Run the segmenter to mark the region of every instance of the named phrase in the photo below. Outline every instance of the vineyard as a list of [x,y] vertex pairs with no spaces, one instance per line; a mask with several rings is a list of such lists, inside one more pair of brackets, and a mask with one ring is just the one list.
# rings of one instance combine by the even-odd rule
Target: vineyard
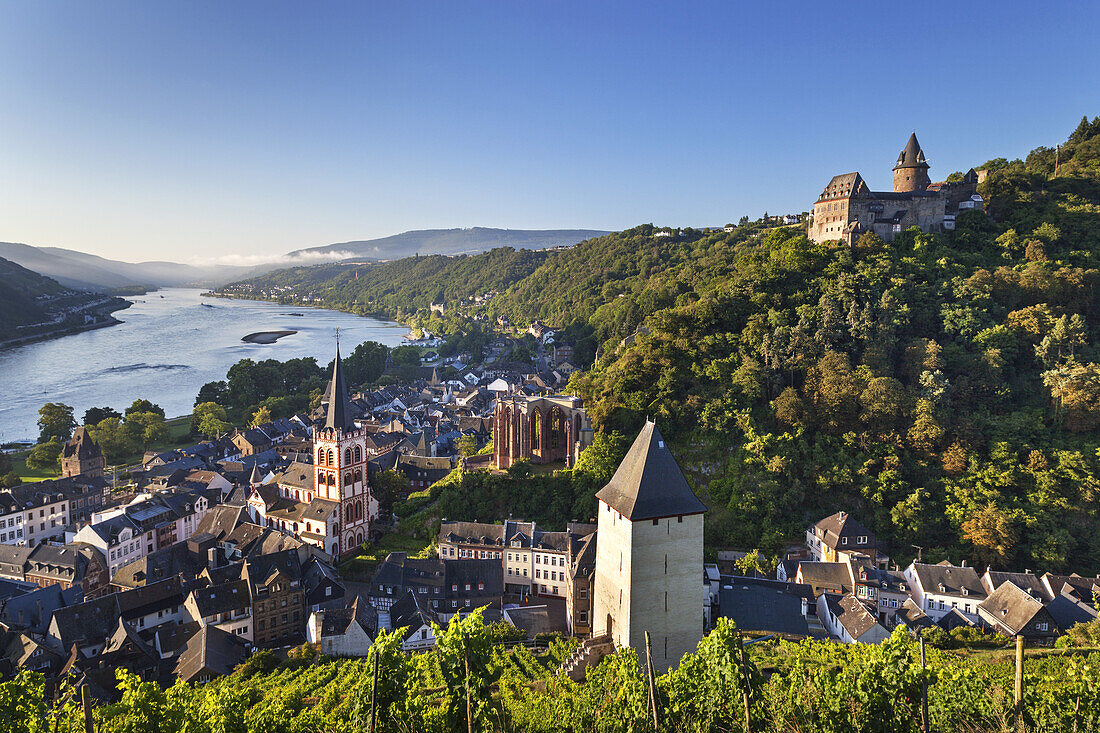
[[[589,731],[652,731],[655,706],[658,731],[851,732],[921,731],[921,699],[926,685],[929,731],[1100,731],[1100,654],[1092,649],[1047,649],[1025,661],[1022,704],[1016,709],[1012,654],[973,654],[930,649],[923,669],[917,644],[901,627],[882,645],[850,645],[813,641],[796,643],[770,640],[754,644],[742,665],[736,630],[724,619],[675,670],[656,679],[656,706],[649,704],[647,680],[632,649],[606,657],[580,684],[554,673],[577,642],[555,638],[546,646],[499,642],[477,613],[438,631],[437,649],[413,656],[400,652],[401,634],[381,632],[366,660],[340,660],[317,657],[310,647],[301,647],[280,663],[270,652],[258,652],[230,676],[194,687],[180,681],[166,690],[118,669],[120,701],[93,709],[94,728],[101,733],[292,733],[369,731],[374,701],[377,732],[505,731],[556,732]],[[43,677],[26,671],[0,687],[0,733],[85,730],[79,695],[65,682],[52,703]],[[376,657],[379,681],[372,682]]]

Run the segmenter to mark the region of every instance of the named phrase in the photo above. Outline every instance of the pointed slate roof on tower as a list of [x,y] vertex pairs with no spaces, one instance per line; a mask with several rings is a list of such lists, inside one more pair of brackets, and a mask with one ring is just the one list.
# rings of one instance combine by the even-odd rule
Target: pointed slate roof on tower
[[914,132],[913,131],[905,147],[900,154],[894,170],[901,168],[929,168],[927,161]]
[[346,385],[343,377],[340,353],[337,345],[333,371],[328,391],[329,400],[327,408],[325,427],[331,429],[339,429],[346,432],[354,429]]
[[636,521],[665,517],[703,513],[708,509],[694,494],[654,422],[647,421],[610,481],[596,496],[629,520]]
[[102,455],[99,447],[83,425],[75,429],[72,437],[63,448],[63,457],[68,458],[76,457],[82,460],[97,458]]

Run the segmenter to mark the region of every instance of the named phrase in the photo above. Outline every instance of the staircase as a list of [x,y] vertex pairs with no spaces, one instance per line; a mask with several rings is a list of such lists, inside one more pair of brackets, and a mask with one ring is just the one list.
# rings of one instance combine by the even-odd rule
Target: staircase
[[610,635],[606,634],[600,636],[592,637],[584,640],[561,666],[560,673],[568,677],[575,682],[579,682],[583,680],[589,667],[597,664],[605,656],[614,652],[615,648]]

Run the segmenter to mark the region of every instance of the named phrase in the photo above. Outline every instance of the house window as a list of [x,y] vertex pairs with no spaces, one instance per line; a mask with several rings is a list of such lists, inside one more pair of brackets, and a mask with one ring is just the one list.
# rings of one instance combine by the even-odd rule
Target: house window
[[1045,632],[1048,630],[1048,624],[1044,622],[1042,623],[1038,623],[1037,626],[1038,631]]
[[578,614],[578,623],[585,624],[588,622],[588,611],[579,611]]

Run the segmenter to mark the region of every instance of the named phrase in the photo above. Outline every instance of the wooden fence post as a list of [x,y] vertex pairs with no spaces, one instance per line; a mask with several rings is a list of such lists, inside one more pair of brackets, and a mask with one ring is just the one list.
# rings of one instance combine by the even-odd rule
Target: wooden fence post
[[94,726],[91,705],[91,700],[88,689],[87,684],[81,685],[81,695],[84,720],[85,733],[94,733]]
[[373,669],[373,681],[371,695],[370,733],[376,733],[376,720],[377,710],[376,706],[377,698],[377,689],[379,678],[379,655],[375,649]]
[[647,680],[649,704],[653,721],[654,731],[657,731],[659,725],[657,707],[654,670],[651,659],[651,650],[650,635],[648,631],[644,631],[647,672]]
[[1015,684],[1014,688],[1016,714],[1018,721],[1022,716],[1023,675],[1024,647],[1024,637],[1017,634],[1016,639],[1015,666]]
[[750,682],[749,673],[742,632],[737,629],[737,636],[740,653],[740,661],[743,678],[743,699],[745,719],[745,727],[746,733],[752,733],[751,725],[750,702]]
[[926,669],[925,641],[922,634],[919,634],[920,655],[922,674],[922,707],[921,711],[922,719],[922,733],[929,733],[928,689],[927,680],[924,676]]

